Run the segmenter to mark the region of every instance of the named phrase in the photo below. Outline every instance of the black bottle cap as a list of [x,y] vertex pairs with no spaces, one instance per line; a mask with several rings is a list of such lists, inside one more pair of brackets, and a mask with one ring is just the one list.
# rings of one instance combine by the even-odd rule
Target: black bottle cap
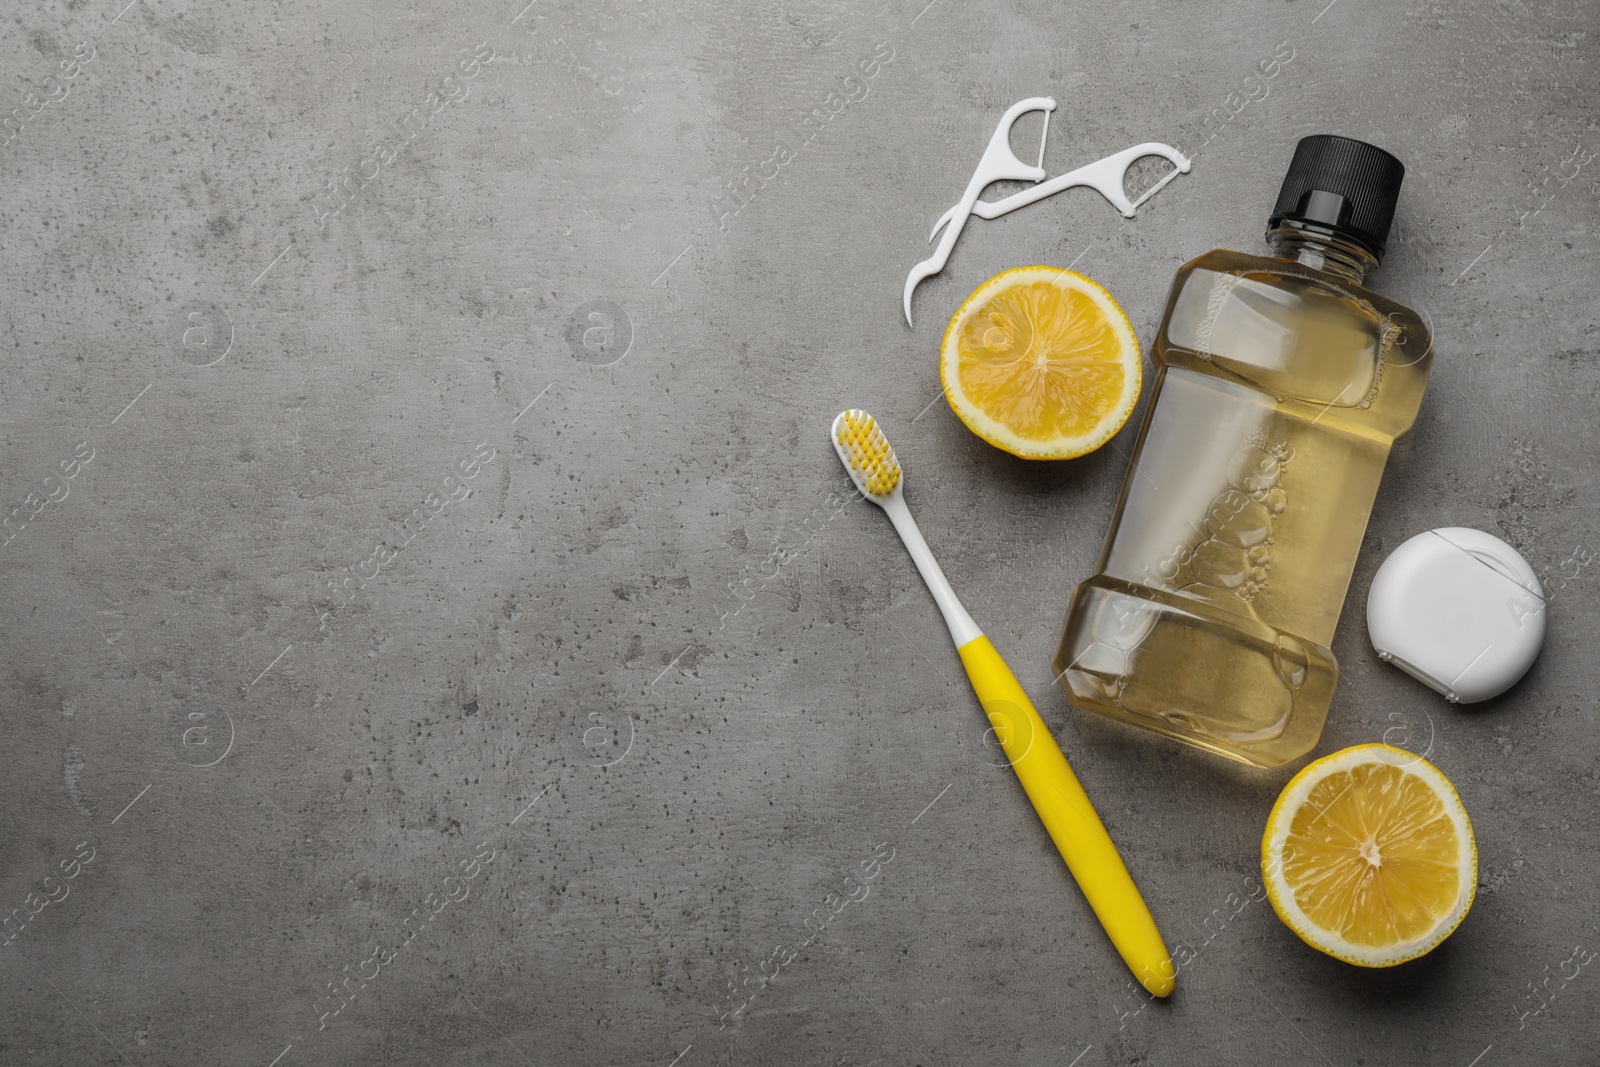
[[1364,246],[1381,261],[1406,168],[1394,155],[1372,145],[1345,137],[1324,134],[1305,137],[1298,143],[1269,223],[1269,231],[1285,220],[1323,226]]

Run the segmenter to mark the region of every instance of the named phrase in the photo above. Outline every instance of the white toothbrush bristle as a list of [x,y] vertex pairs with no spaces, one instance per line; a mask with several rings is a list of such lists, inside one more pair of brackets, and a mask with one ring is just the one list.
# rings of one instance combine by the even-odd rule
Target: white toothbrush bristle
[[841,458],[858,488],[870,497],[886,497],[894,491],[901,479],[901,467],[889,442],[870,414],[860,409],[849,409],[838,415],[833,426],[834,442]]

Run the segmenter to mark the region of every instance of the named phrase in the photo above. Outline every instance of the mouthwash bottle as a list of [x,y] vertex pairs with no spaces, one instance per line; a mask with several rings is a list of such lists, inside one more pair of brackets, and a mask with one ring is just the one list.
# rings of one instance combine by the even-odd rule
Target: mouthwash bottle
[[1331,643],[1387,455],[1418,414],[1431,364],[1432,336],[1414,311],[1363,287],[1383,254],[1405,168],[1398,159],[1371,144],[1322,134],[1299,141],[1268,225],[1269,257],[1215,249],[1178,270],[1153,347],[1155,387],[1096,574],[1076,588],[1055,662],[1066,696],[1076,705],[1256,766],[1277,766],[1314,748],[1323,727],[1339,672]]

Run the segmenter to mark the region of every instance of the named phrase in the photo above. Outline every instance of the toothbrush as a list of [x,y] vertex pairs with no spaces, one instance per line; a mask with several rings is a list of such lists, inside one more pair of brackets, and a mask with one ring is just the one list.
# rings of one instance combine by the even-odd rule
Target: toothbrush
[[1174,989],[1176,971],[1156,924],[1109,835],[1049,731],[1007,665],[961,604],[922,536],[904,500],[902,469],[892,448],[870,413],[852,408],[837,415],[830,432],[835,449],[858,490],[887,513],[939,607],[973,687],[1012,766],[1055,845],[1112,942],[1138,981],[1154,996],[1165,997]]

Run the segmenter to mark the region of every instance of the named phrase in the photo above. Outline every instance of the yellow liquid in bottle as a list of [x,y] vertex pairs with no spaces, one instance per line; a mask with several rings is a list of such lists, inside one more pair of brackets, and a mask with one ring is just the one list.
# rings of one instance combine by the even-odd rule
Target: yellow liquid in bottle
[[[1222,250],[1210,253],[1180,269],[1153,349],[1158,380],[1099,567],[1075,592],[1055,664],[1067,697],[1077,705],[1257,766],[1275,766],[1309,752],[1319,738],[1337,680],[1338,665],[1329,649],[1390,446],[1415,420],[1432,362],[1431,336],[1413,311],[1366,290],[1340,271]],[[1324,258],[1311,252],[1302,258],[1322,266]]]

